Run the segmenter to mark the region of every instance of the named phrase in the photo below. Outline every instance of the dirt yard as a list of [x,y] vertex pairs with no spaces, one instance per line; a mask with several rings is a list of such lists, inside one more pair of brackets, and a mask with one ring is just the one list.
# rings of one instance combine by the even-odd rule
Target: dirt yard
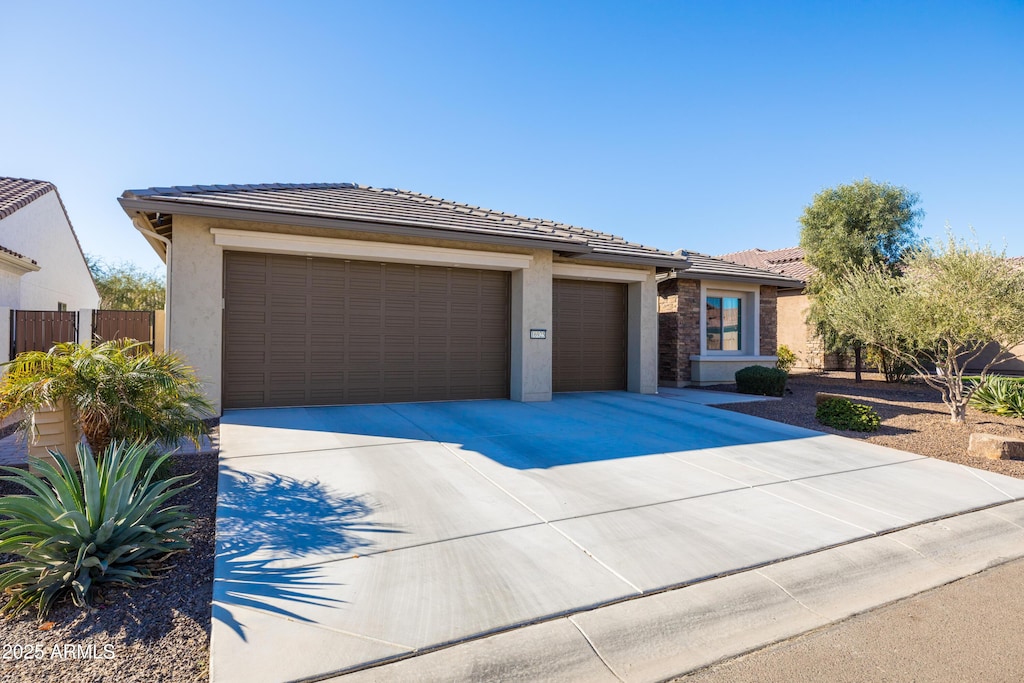
[[[855,384],[852,373],[831,372],[819,375],[792,375],[787,386],[792,391],[780,400],[723,405],[722,408],[807,428],[839,434],[848,437],[1024,479],[1024,460],[990,460],[969,456],[967,451],[970,434],[976,431],[1024,439],[1024,420],[991,415],[969,408],[966,425],[951,424],[949,412],[943,404],[937,391],[920,382],[904,384],[886,384],[880,374],[865,374],[863,383]],[[845,396],[857,403],[869,405],[879,413],[883,423],[877,432],[865,433],[836,430],[818,423],[815,417],[815,396],[816,392],[826,392]],[[722,385],[710,388],[725,391],[735,390],[734,385]]]

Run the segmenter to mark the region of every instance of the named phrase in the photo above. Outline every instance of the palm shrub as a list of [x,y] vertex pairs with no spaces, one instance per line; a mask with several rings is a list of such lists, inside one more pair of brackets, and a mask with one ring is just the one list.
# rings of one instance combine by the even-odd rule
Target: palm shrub
[[151,579],[169,554],[190,548],[184,536],[193,519],[184,506],[165,505],[173,496],[193,484],[182,484],[188,475],[159,479],[155,472],[169,454],[162,455],[143,472],[143,462],[152,444],[112,442],[97,463],[87,445],[77,446],[81,477],[61,452],[51,452],[55,463],[33,458],[39,475],[9,466],[0,469],[8,474],[0,480],[16,483],[29,490],[30,494],[0,496],[0,552],[16,555],[18,559],[0,566],[0,589],[11,597],[0,610],[13,617],[34,604],[40,617],[45,616],[55,601],[68,595],[78,607],[88,605],[99,583],[135,584],[138,579]]
[[115,340],[89,347],[74,343],[59,343],[47,352],[36,351],[23,353],[8,364],[8,370],[0,382],[0,415],[7,416],[21,409],[27,415],[22,428],[27,432],[31,427],[31,417],[35,411],[63,400],[70,404],[93,453],[103,453],[111,441],[146,441],[172,446],[181,438],[189,438],[198,445],[200,437],[208,431],[203,419],[212,415],[212,407],[204,396],[201,383],[190,366],[175,354],[152,353],[146,345],[129,340]]
[[1024,382],[1005,377],[989,375],[985,380],[972,383],[973,390],[969,404],[973,407],[987,413],[1013,417],[1024,418]]

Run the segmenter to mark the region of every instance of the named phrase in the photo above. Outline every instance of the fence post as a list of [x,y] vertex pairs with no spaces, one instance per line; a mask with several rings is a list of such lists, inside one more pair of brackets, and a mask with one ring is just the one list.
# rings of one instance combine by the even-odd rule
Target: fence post
[[12,309],[9,307],[0,307],[0,362],[6,362],[11,360],[11,349],[13,348],[12,329]]
[[163,353],[167,351],[166,334],[166,317],[165,310],[156,310],[154,313],[154,353]]
[[79,310],[78,317],[78,343],[85,347],[91,348],[93,340],[94,309],[83,308]]

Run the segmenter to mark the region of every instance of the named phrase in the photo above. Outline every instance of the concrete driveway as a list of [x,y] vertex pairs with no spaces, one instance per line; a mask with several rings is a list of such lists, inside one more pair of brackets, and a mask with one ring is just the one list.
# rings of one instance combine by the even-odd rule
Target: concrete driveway
[[221,423],[221,465],[211,655],[213,681],[321,679],[349,673],[345,680],[504,679],[657,680],[947,581],[1024,551],[1024,493],[1024,481],[701,405],[703,393],[679,391],[651,397],[617,392],[557,395],[550,404],[491,401],[228,411]]

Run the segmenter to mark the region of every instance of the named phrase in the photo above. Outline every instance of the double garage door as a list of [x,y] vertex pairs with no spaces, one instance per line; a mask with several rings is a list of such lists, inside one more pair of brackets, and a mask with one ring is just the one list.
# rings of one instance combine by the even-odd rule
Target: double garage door
[[[241,252],[225,252],[224,371],[224,408],[500,398],[509,396],[510,324],[510,277],[508,272]],[[553,344],[555,391],[620,389],[625,387],[625,293],[621,285],[621,301],[602,283],[555,280]]]

